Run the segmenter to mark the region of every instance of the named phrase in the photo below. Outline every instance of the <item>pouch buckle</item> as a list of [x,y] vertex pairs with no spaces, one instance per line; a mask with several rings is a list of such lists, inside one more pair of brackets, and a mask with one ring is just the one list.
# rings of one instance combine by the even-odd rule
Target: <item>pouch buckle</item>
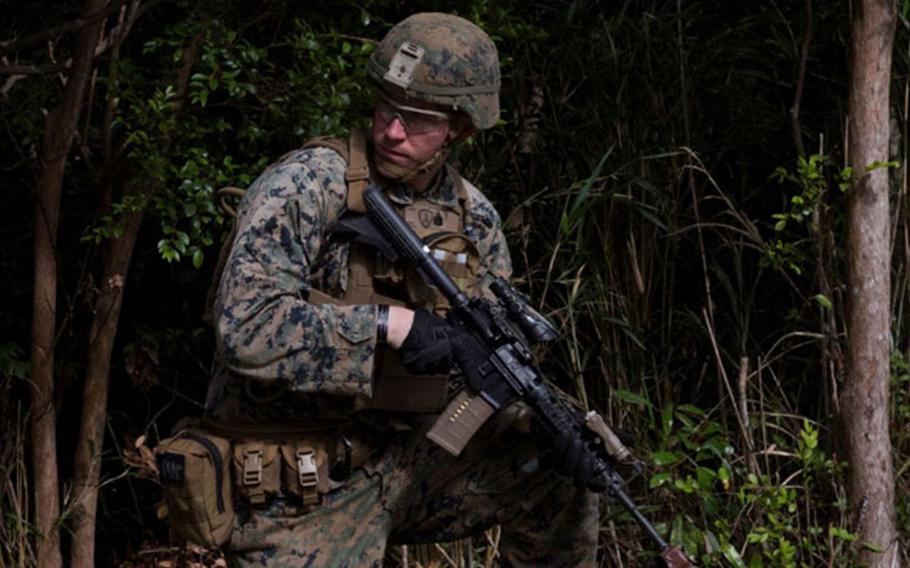
[[314,488],[316,487],[318,480],[317,466],[313,450],[298,450],[296,453],[298,473],[300,486],[305,489]]
[[312,449],[300,449],[296,453],[298,476],[303,504],[308,507],[314,506],[319,503],[319,495],[317,490],[318,474],[315,453]]
[[258,448],[244,450],[242,478],[243,485],[247,486],[260,484],[262,480],[262,450]]

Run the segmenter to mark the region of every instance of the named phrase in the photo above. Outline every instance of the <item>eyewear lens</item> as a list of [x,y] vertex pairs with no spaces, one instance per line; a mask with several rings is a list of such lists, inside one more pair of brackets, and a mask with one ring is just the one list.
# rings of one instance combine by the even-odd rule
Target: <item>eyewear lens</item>
[[380,96],[376,99],[375,112],[377,117],[385,124],[390,123],[394,118],[398,118],[406,132],[411,135],[427,133],[449,119],[449,115],[443,112],[404,106]]

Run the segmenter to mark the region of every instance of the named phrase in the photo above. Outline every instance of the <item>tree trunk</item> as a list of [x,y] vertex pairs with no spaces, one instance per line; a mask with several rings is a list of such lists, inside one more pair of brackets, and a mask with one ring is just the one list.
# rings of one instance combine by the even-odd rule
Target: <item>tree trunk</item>
[[95,523],[108,393],[110,362],[122,305],[123,293],[127,272],[143,217],[143,212],[134,212],[127,217],[123,234],[109,243],[104,262],[103,278],[99,295],[95,303],[93,320],[90,332],[80,434],[75,457],[75,472],[73,502],[76,513],[73,529],[74,535],[72,546],[71,565],[75,568],[94,566]]
[[[80,434],[75,456],[74,503],[77,513],[75,522],[71,561],[72,568],[90,568],[96,564],[94,556],[97,505],[110,374],[110,362],[122,305],[123,291],[130,262],[144,215],[143,210],[129,214],[124,220],[124,232],[120,237],[109,242],[105,252],[101,290],[95,304],[88,351]],[[184,49],[182,66],[177,71],[174,112],[178,112],[185,95],[193,66],[204,35],[199,32]],[[148,183],[148,188],[142,191],[147,198],[158,186],[158,181],[133,180],[135,184]],[[170,145],[169,138],[165,143],[165,153]],[[103,208],[105,196],[101,195]]]
[[[56,327],[56,303],[57,273],[55,249],[63,178],[67,156],[75,134],[101,24],[100,20],[83,28],[77,37],[73,62],[60,103],[47,115],[40,159],[41,174],[37,189],[34,235],[34,286],[31,349],[31,375],[32,397],[31,419],[32,453],[36,507],[36,522],[38,537],[38,566],[43,567],[56,567],[62,564],[57,527],[59,516],[58,473],[56,450],[56,411],[54,405],[54,346]],[[84,7],[85,16],[104,7],[104,0],[87,0]]]
[[[859,0],[855,3],[852,27],[853,46],[849,100],[849,162],[856,174],[856,181],[850,191],[848,210],[848,357],[844,394],[842,402],[844,435],[850,469],[849,496],[855,515],[863,564],[873,566],[896,566],[899,559],[895,517],[893,465],[888,423],[888,391],[890,372],[890,277],[888,168],[879,167],[866,171],[873,162],[886,162],[889,158],[889,86],[895,23],[894,0]],[[861,545],[871,543],[874,549]]]

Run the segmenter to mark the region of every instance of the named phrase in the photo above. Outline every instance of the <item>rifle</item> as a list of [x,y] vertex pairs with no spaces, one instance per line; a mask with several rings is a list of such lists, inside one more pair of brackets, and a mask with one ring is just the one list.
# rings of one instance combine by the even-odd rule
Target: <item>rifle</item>
[[599,416],[589,415],[584,420],[551,392],[537,368],[526,340],[541,342],[554,339],[557,331],[538,314],[503,279],[495,279],[489,287],[499,302],[495,303],[483,298],[469,298],[435,260],[429,250],[391,205],[378,187],[372,186],[362,192],[368,216],[341,222],[340,232],[346,232],[378,248],[393,262],[401,258],[416,267],[422,278],[436,287],[449,301],[451,308],[448,319],[454,330],[453,349],[457,349],[456,341],[468,341],[479,364],[468,372],[464,369],[469,385],[447,407],[428,434],[430,439],[457,456],[471,437],[493,413],[515,400],[524,401],[534,412],[539,424],[550,440],[570,435],[581,442],[573,448],[588,465],[587,489],[597,492],[606,492],[622,504],[659,548],[661,557],[670,568],[693,566],[683,552],[667,543],[624,491],[621,480],[610,461],[624,459],[623,447]]

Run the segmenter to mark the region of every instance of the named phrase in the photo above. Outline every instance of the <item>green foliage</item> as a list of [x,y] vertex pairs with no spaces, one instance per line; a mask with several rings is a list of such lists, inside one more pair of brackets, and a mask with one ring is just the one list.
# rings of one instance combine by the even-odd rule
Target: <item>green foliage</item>
[[19,513],[28,507],[29,498],[26,474],[26,446],[28,423],[25,419],[26,407],[21,400],[15,399],[15,393],[26,387],[29,376],[29,363],[26,352],[17,342],[0,342],[0,421],[0,454],[4,458],[0,466],[0,478],[4,482],[0,486],[0,565],[7,566],[19,565],[24,566],[35,562],[33,555],[24,548],[28,540],[34,537],[33,528],[25,517]]
[[[271,102],[295,118],[295,134],[304,140],[319,135],[343,135],[353,126],[364,126],[365,111],[373,98],[366,72],[366,62],[375,45],[367,40],[355,44],[349,39],[334,39],[331,34],[322,34],[303,20],[299,19],[294,22],[293,34],[289,38],[294,54],[285,77],[286,93],[277,97]],[[363,27],[369,26],[371,20],[365,12],[362,19]]]
[[770,215],[775,221],[773,229],[776,235],[768,242],[764,263],[779,269],[787,269],[797,275],[802,275],[806,263],[812,255],[805,250],[812,245],[812,241],[795,235],[805,235],[806,228],[812,234],[816,234],[822,229],[816,225],[820,208],[825,208],[824,215],[833,212],[824,200],[829,188],[836,187],[841,194],[847,192],[853,182],[853,172],[851,167],[836,169],[831,157],[819,154],[813,154],[807,159],[801,156],[797,158],[796,171],[791,171],[783,167],[778,167],[772,177],[787,189],[787,201],[785,211]]
[[[775,232],[782,232],[791,221],[797,224],[803,224],[811,220],[812,214],[820,204],[823,195],[828,186],[828,181],[824,174],[824,168],[831,165],[831,158],[814,153],[808,160],[801,156],[797,160],[796,172],[791,172],[781,166],[775,170],[774,177],[778,183],[788,182],[797,187],[798,192],[789,197],[789,209],[782,213],[777,213],[771,216],[777,221],[774,226]],[[842,191],[846,191],[849,187],[851,175],[848,168],[839,172],[838,188]]]
[[[216,189],[226,186],[247,187],[274,157],[272,147],[281,144],[282,152],[318,135],[343,135],[351,125],[361,125],[372,96],[365,73],[366,61],[374,46],[369,40],[357,43],[315,30],[304,18],[294,18],[284,37],[268,46],[256,45],[227,21],[203,18],[178,21],[144,43],[140,58],[119,61],[121,82],[111,86],[118,101],[114,132],[122,137],[125,154],[138,170],[133,184],[142,186],[137,194],[125,194],[83,238],[94,243],[121,236],[124,213],[152,209],[162,226],[156,249],[167,263],[189,258],[196,269],[203,265],[206,250],[216,242],[225,218],[215,202]],[[175,76],[193,42],[200,43],[184,97],[179,92]],[[364,11],[358,26],[369,27],[372,18]]]
[[[846,505],[842,495],[831,506],[814,503],[814,496],[832,486],[838,487],[843,474],[843,465],[830,458],[819,446],[819,429],[806,418],[792,437],[777,436],[773,449],[774,466],[766,472],[759,472],[759,461],[743,461],[720,423],[712,420],[706,412],[692,405],[664,406],[657,424],[657,444],[650,461],[657,472],[650,477],[649,486],[675,498],[682,512],[675,516],[671,537],[704,566],[722,565],[726,561],[736,566],[746,565],[745,558],[749,566],[806,567],[817,565],[817,558],[833,557],[846,558],[846,544],[856,538],[842,526]],[[842,517],[838,524],[831,524],[831,512]],[[786,421],[773,418],[778,427],[786,427]],[[697,523],[693,519],[706,519],[706,524]],[[732,543],[743,542],[739,551]]]
[[29,362],[25,355],[24,351],[17,343],[9,342],[4,343],[0,343],[0,377],[6,378],[7,377],[18,379],[26,379],[29,373]]
[[215,242],[217,228],[224,219],[214,200],[215,189],[226,185],[247,185],[265,162],[265,157],[234,157],[237,148],[225,147],[222,141],[233,134],[233,125],[224,117],[209,119],[203,114],[210,100],[225,104],[244,104],[255,99],[259,66],[265,52],[237,38],[237,32],[225,28],[221,22],[182,23],[164,30],[162,36],[145,42],[143,57],[170,59],[172,65],[182,65],[188,38],[197,37],[200,45],[194,73],[190,79],[185,100],[178,100],[177,86],[173,84],[155,90],[150,98],[142,98],[138,86],[149,80],[156,81],[157,77],[141,77],[138,73],[131,75],[121,105],[124,109],[117,122],[125,139],[128,155],[140,168],[142,182],[150,187],[144,193],[161,223],[162,237],[156,245],[162,258],[169,262],[189,258],[195,268],[201,268],[204,258],[204,250]]
[[910,419],[910,392],[907,391],[910,386],[910,366],[905,355],[898,351],[893,351],[891,358],[891,373],[890,375],[892,398],[891,408],[896,420],[901,420]]

